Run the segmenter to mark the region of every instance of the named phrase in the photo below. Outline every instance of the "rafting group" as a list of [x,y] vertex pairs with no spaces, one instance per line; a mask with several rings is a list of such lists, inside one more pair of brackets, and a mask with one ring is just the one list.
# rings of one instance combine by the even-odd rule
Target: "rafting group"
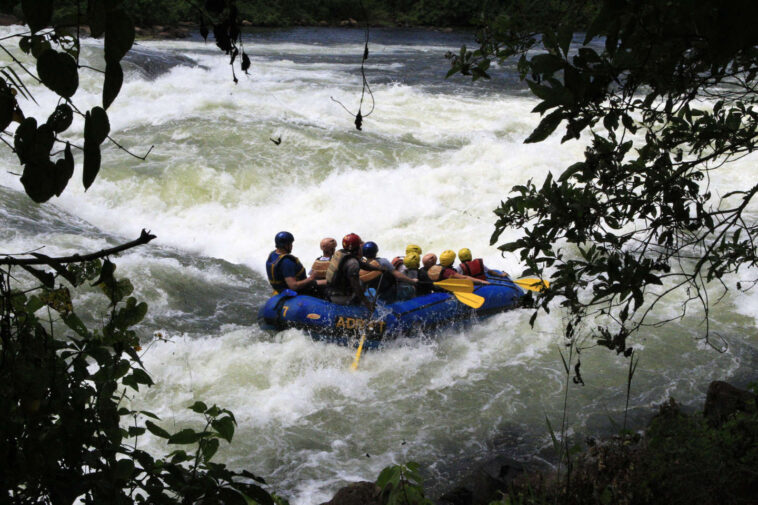
[[307,295],[323,299],[339,305],[363,305],[371,310],[377,299],[385,303],[407,300],[433,292],[441,282],[450,279],[466,279],[477,285],[489,285],[488,278],[507,278],[507,274],[488,269],[481,258],[473,259],[470,249],[464,248],[458,252],[459,265],[455,268],[456,252],[447,249],[438,256],[432,253],[422,256],[422,249],[413,243],[406,247],[405,254],[390,260],[378,256],[379,246],[373,241],[363,242],[355,232],[345,235],[342,240],[342,249],[337,250],[337,241],[333,238],[324,238],[319,245],[323,255],[316,259],[308,273],[298,258],[292,254],[294,237],[290,232],[282,231],[275,235],[275,250],[270,253],[266,263],[266,270],[269,281],[276,295],[288,289],[300,295]]

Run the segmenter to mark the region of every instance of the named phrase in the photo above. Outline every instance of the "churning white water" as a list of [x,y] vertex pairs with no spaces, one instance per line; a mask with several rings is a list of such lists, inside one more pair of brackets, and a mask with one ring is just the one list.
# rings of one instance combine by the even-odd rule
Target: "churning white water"
[[[566,379],[559,354],[563,316],[558,307],[529,328],[530,309],[500,314],[467,330],[395,342],[383,350],[364,355],[358,372],[349,372],[353,350],[313,341],[298,330],[268,336],[257,328],[254,311],[270,295],[262,267],[276,232],[287,229],[296,237],[294,253],[307,263],[317,255],[320,238],[355,232],[379,244],[380,255],[392,256],[414,242],[429,252],[468,247],[489,264],[520,275],[518,256],[501,255],[489,243],[495,218],[492,211],[516,184],[558,173],[582,156],[583,143],[560,144],[559,134],[536,146],[522,143],[539,119],[528,112],[536,103],[520,85],[511,67],[498,68],[495,82],[474,84],[461,78],[445,80],[445,52],[470,41],[468,35],[417,31],[373,30],[367,72],[377,106],[358,132],[351,117],[333,98],[355,113],[361,90],[362,30],[301,29],[249,33],[243,45],[253,64],[235,86],[227,58],[202,40],[140,42],[126,59],[126,82],[109,113],[113,138],[140,156],[155,145],[146,162],[137,160],[111,144],[105,147],[103,169],[87,194],[80,185],[80,166],[64,195],[38,207],[24,196],[16,157],[6,149],[0,152],[1,253],[23,252],[47,243],[46,254],[92,251],[136,237],[144,227],[159,236],[153,243],[117,258],[118,274],[129,276],[151,310],[143,325],[144,361],[157,386],[132,398],[133,404],[159,414],[168,428],[201,423],[187,408],[198,398],[233,410],[238,422],[234,445],[221,449],[220,460],[265,476],[272,487],[298,505],[321,504],[348,480],[374,480],[384,465],[412,460],[422,463],[431,488],[439,490],[466,465],[498,452],[520,457],[540,454],[549,458],[546,416],[558,425]],[[662,328],[648,330],[633,342],[641,359],[632,387],[630,419],[639,428],[654,406],[671,396],[688,406],[698,406],[711,379],[749,380],[756,371],[758,295],[728,295],[713,311],[715,326],[730,348],[720,355],[697,340],[702,331],[698,314]],[[609,433],[623,420],[627,361],[601,349],[588,349],[581,354],[585,386],[570,387],[569,418],[573,433]],[[743,186],[758,176],[754,156],[734,164],[712,182],[718,191]],[[87,72],[74,99],[83,111],[99,103],[101,74]],[[29,116],[54,107],[55,99],[41,87],[31,87],[42,109],[23,105]],[[101,66],[100,43],[86,40],[84,56],[90,65]],[[78,299],[79,311],[98,311],[96,297],[85,289]],[[171,450],[157,440],[141,441],[157,454]],[[678,311],[681,299],[671,299],[659,312]]]

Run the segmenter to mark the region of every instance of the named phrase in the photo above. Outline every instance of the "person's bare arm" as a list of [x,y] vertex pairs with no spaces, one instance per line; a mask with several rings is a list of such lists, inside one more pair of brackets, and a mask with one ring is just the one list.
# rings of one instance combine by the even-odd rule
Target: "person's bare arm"
[[392,270],[391,272],[394,277],[399,280],[408,283],[417,283],[419,279],[414,279],[407,276],[401,272],[397,270]]
[[305,279],[298,281],[293,277],[285,277],[285,281],[289,289],[296,291],[316,281],[315,274],[311,273],[312,274]]
[[488,281],[465,275],[463,274],[455,273],[450,276],[450,278],[466,279],[470,280],[475,284],[485,285],[489,285],[490,283]]

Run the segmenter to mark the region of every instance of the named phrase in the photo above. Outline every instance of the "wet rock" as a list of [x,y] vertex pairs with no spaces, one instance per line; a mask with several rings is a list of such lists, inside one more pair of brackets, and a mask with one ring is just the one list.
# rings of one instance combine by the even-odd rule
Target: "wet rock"
[[375,483],[364,481],[351,483],[340,489],[330,501],[320,504],[322,505],[381,505],[381,489]]
[[709,386],[704,408],[704,415],[712,426],[719,426],[731,416],[738,412],[756,412],[758,409],[758,396],[748,391],[742,390],[722,381],[713,381]]
[[501,498],[503,492],[507,490],[510,482],[517,476],[524,472],[524,467],[522,463],[504,456],[499,456],[479,465],[469,474],[462,478],[454,488],[440,497],[439,503],[443,505],[486,505],[493,501]]

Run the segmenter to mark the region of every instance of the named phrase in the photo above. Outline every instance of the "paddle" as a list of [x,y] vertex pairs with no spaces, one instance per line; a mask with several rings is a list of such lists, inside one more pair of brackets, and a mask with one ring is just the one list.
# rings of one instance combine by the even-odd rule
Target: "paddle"
[[[363,329],[356,354],[350,368],[353,372],[357,370],[360,359],[362,353],[362,349],[365,342],[366,336],[366,326],[364,326]],[[372,302],[371,313],[372,318],[375,310],[378,297],[378,291],[376,291]],[[380,285],[384,273],[382,273],[379,278],[379,283]]]
[[484,304],[485,299],[479,295],[473,294],[474,284],[470,279],[459,279],[451,278],[441,281],[434,282],[431,284],[451,292],[456,298],[460,302],[475,309],[479,308]]
[[480,308],[484,304],[485,298],[481,296],[471,293],[460,292],[452,291],[452,293],[456,298],[460,302],[475,309]]
[[512,281],[517,285],[524,289],[539,292],[543,291],[545,289],[549,288],[550,285],[548,281],[544,281],[540,279],[536,278],[525,278]]
[[358,348],[355,356],[350,368],[353,371],[357,370],[361,355],[366,336],[365,329],[362,333]]
[[447,290],[453,292],[472,293],[474,289],[474,284],[471,280],[467,279],[459,279],[451,278],[446,280],[434,282],[432,284],[439,287]]

